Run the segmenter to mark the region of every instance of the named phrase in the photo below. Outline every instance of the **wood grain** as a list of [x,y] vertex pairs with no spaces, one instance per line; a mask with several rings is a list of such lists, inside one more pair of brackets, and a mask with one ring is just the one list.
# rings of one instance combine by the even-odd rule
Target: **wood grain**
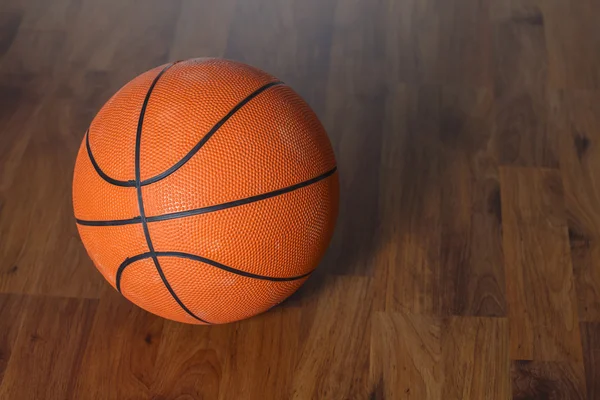
[[498,162],[491,133],[493,117],[493,97],[488,89],[472,90],[445,88],[442,94],[440,125],[440,142],[442,163],[441,188],[441,233],[440,252],[441,262],[440,285],[442,293],[442,315],[506,316],[506,308],[503,253],[502,248],[502,222],[500,204],[500,187],[498,173]]
[[22,311],[27,305],[29,299],[25,296],[19,295],[8,295],[2,294],[0,297],[0,318],[5,321],[11,321],[10,325],[4,326],[0,333],[0,386],[1,386],[7,366],[12,354],[14,346],[22,325],[23,319],[23,315]]
[[578,308],[580,320],[600,322],[600,267],[599,263],[600,227],[600,215],[597,205],[600,200],[598,185],[600,178],[597,173],[600,167],[600,150],[598,146],[600,139],[600,97],[597,93],[578,91],[573,93],[561,91],[556,93],[553,98],[553,108],[552,129],[561,139],[560,153],[561,171],[565,189],[565,205],[567,214],[572,260],[577,288]]
[[512,398],[517,400],[536,399],[577,400],[586,399],[585,386],[585,382],[582,368],[578,365],[566,362],[517,361],[514,361],[511,366],[512,390]]
[[[524,0],[220,0],[5,0],[0,3],[0,398],[5,399],[435,399],[600,399],[600,175],[600,33],[598,1]],[[298,91],[321,118],[336,151],[341,187],[340,213],[335,236],[317,271],[291,299],[260,316],[224,326],[187,326],[160,319],[132,305],[102,280],[81,244],[72,214],[71,183],[74,162],[83,134],[97,111],[122,85],[145,70],[165,62],[193,57],[227,57],[261,67]]]
[[585,1],[569,4],[556,0],[547,0],[543,2],[545,31],[547,35],[548,58],[549,64],[548,73],[549,85],[554,88],[571,89],[600,89],[600,72],[598,68],[600,57],[596,49],[600,44],[600,29],[594,17],[600,12],[600,3],[592,1]]
[[378,277],[386,287],[385,310],[405,310],[417,313],[440,314],[441,298],[439,286],[440,266],[440,183],[441,168],[439,134],[440,90],[434,87],[419,88],[401,88],[390,94],[387,100],[386,117],[387,128],[402,134],[385,136],[382,146],[382,161],[381,196],[383,207],[379,217],[384,228],[378,241],[381,247],[382,263],[388,270],[379,272]]
[[24,311],[23,324],[14,343],[11,356],[6,368],[0,389],[0,398],[38,399],[42,398],[53,399],[72,398],[76,374],[79,370],[88,341],[98,300],[62,299],[52,299],[40,297],[33,297],[22,310]]
[[373,315],[371,342],[371,362],[370,379],[372,390],[370,398],[381,399],[450,399],[455,400],[478,399],[508,399],[510,395],[508,345],[508,324],[505,318],[467,318],[463,317],[439,318],[408,313],[398,313],[378,312]]
[[365,398],[368,390],[369,343],[371,331],[369,317],[372,304],[372,286],[369,277],[335,277],[329,283],[328,288],[316,301],[313,307],[307,307],[302,319],[303,327],[300,336],[298,360],[296,365],[289,398],[295,399],[316,398],[342,399],[352,397]]
[[510,337],[510,354],[512,359],[550,361],[581,361],[581,349],[574,283],[570,261],[568,239],[560,176],[557,172],[548,170],[532,170],[510,167],[503,167],[500,174],[501,185],[503,193],[502,202],[505,260]]
[[106,288],[99,302],[88,343],[83,358],[74,391],[74,398],[90,396],[96,399],[108,399],[126,396],[137,397],[146,397],[150,391],[149,387],[153,382],[157,352],[164,321],[138,309],[131,305],[111,288]]
[[549,110],[546,87],[548,63],[543,13],[533,0],[522,1],[494,2],[493,9],[494,84],[495,92],[495,118],[494,135],[500,163],[525,166],[557,167],[557,136],[550,135],[547,128]]
[[442,399],[442,390],[444,379],[444,365],[443,360],[441,339],[442,329],[441,322],[438,318],[408,313],[398,313],[378,312],[373,315],[371,341],[370,379],[371,385],[371,399]]
[[[272,312],[256,318],[249,324],[242,324],[232,327],[231,337],[227,347],[227,358],[219,398],[225,399],[238,398],[257,398],[263,396],[267,398],[288,398],[292,395],[289,391],[293,381],[300,352],[300,334],[302,330],[302,313],[300,308],[280,307]],[[272,357],[277,353],[279,357]],[[253,369],[247,366],[254,365]]]
[[455,317],[445,320],[442,339],[442,349],[445,368],[445,376],[442,399],[509,399],[510,387],[508,380],[509,372],[509,364],[508,351],[509,345],[508,322],[503,318],[464,318]]
[[584,358],[585,374],[587,385],[587,395],[588,399],[594,399],[600,397],[600,323],[589,323],[581,323],[581,331],[583,352]]

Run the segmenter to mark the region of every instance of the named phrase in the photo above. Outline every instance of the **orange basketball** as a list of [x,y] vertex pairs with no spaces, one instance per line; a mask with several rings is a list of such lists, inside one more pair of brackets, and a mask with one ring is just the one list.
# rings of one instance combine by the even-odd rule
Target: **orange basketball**
[[161,66],[142,74],[121,88],[97,114],[84,137],[76,161],[73,184],[73,204],[79,232],[89,255],[106,280],[132,302],[153,313],[172,320],[197,324],[225,323],[246,318],[262,312],[281,302],[299,288],[313,271],[326,249],[333,233],[338,207],[338,175],[333,151],[324,128],[307,104],[288,86],[262,71],[240,63],[217,59],[195,59]]

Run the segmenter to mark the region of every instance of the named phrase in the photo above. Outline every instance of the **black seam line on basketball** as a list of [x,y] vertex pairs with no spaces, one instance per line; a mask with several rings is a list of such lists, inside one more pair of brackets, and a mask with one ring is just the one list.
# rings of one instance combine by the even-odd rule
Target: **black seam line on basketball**
[[[311,179],[289,187],[247,198],[211,206],[179,212],[160,215],[156,216],[146,217],[146,221],[149,223],[208,213],[243,205],[288,193],[313,184],[318,182],[332,175],[337,171],[337,166],[323,174]],[[117,226],[141,223],[141,217],[135,217],[130,219],[98,221],[94,220],[86,220],[76,219],[77,223],[84,226]]]
[[179,161],[174,165],[165,171],[157,175],[142,181],[140,186],[145,186],[161,180],[167,177],[176,171],[192,158],[208,141],[231,117],[245,105],[260,94],[273,86],[281,85],[284,83],[280,81],[275,81],[264,85],[249,95],[241,101],[232,109],[219,121],[215,124],[203,138]]
[[[255,274],[227,266],[210,259],[192,254],[180,252],[155,252],[154,254],[158,257],[174,257],[188,259],[204,263],[231,273],[242,276],[255,279],[276,282],[288,282],[302,279],[310,275],[314,271],[311,271],[302,275],[291,277],[274,277]],[[152,257],[152,254],[148,253],[145,253],[129,258],[122,263],[117,272],[116,286],[120,292],[120,283],[122,274],[126,267],[134,262]]]
[[120,226],[124,225],[137,224],[141,223],[141,218],[138,216],[130,219],[116,220],[104,220],[106,221],[98,220],[86,220],[76,219],[76,221],[79,225],[86,226]]
[[226,209],[240,206],[274,197],[288,193],[316,183],[336,173],[337,167],[334,168],[323,174],[311,179],[292,186],[259,195],[254,196],[217,205],[190,210],[167,214],[149,217],[147,219],[148,222],[154,222],[180,218],[185,217],[214,212]]
[[[285,84],[280,81],[275,81],[264,85],[252,93],[235,106],[233,109],[218,122],[211,129],[180,161],[162,173],[147,179],[141,182],[141,186],[145,186],[161,180],[167,177],[176,171],[194,156],[219,129],[223,125],[238,111],[246,104],[261,93],[273,86]],[[104,180],[112,185],[124,187],[134,187],[136,184],[135,180],[124,181],[115,179],[107,175],[100,167],[96,161],[91,150],[89,139],[89,128],[86,134],[86,145],[88,156],[94,168],[99,176]],[[167,66],[168,69],[178,62]]]
[[163,272],[157,257],[155,253],[147,224],[144,208],[141,183],[140,155],[141,145],[141,139],[143,123],[146,111],[152,92],[159,80],[168,69],[175,64],[171,63],[164,68],[154,79],[146,94],[139,116],[136,135],[135,150],[135,184],[137,195],[141,222],[149,251],[149,254],[153,261],[156,269],[163,283],[173,298],[185,312],[195,319],[204,323],[210,323],[197,316],[190,310],[185,305],[179,298],[174,291]]
[[97,163],[94,157],[90,146],[89,137],[89,128],[85,136],[87,152],[90,160],[95,170],[100,177],[107,182],[111,184],[116,186],[127,187],[135,187],[135,180],[125,181],[117,180],[112,178],[102,171],[101,167]]

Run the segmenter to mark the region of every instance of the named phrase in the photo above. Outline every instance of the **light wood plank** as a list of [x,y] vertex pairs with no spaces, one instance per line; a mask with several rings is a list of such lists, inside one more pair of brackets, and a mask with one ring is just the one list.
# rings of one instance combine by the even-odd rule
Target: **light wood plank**
[[445,320],[442,331],[442,344],[445,375],[442,398],[459,400],[496,399],[501,400],[510,398],[509,374],[510,365],[509,360],[509,337],[507,320],[503,318],[470,318],[455,317]]
[[338,277],[330,279],[317,300],[303,311],[302,322],[303,329],[299,341],[299,351],[290,398],[295,399],[318,398],[344,399],[350,397],[364,398],[367,394],[368,386],[369,344],[371,332],[369,317],[372,304],[372,288],[370,279],[361,277]]
[[444,366],[441,341],[442,330],[441,321],[437,318],[407,313],[398,313],[378,312],[373,315],[371,341],[370,373],[371,391],[371,399],[414,399],[433,400],[442,399],[444,375]]

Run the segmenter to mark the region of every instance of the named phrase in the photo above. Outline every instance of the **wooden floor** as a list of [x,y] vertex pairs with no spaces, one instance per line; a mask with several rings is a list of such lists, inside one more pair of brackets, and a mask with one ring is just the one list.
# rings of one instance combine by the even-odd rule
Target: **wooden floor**
[[[0,399],[476,399],[600,399],[600,23],[600,1],[589,0],[1,0],[0,15]],[[292,299],[262,316],[234,324],[208,327],[187,326],[160,319],[132,305],[106,284],[87,256],[79,238],[72,213],[70,186],[76,150],[92,117],[112,93],[135,75],[164,62],[200,56],[219,56],[244,61],[271,72],[299,91],[317,112],[330,134],[339,163],[342,197],[336,236],[318,271]]]

